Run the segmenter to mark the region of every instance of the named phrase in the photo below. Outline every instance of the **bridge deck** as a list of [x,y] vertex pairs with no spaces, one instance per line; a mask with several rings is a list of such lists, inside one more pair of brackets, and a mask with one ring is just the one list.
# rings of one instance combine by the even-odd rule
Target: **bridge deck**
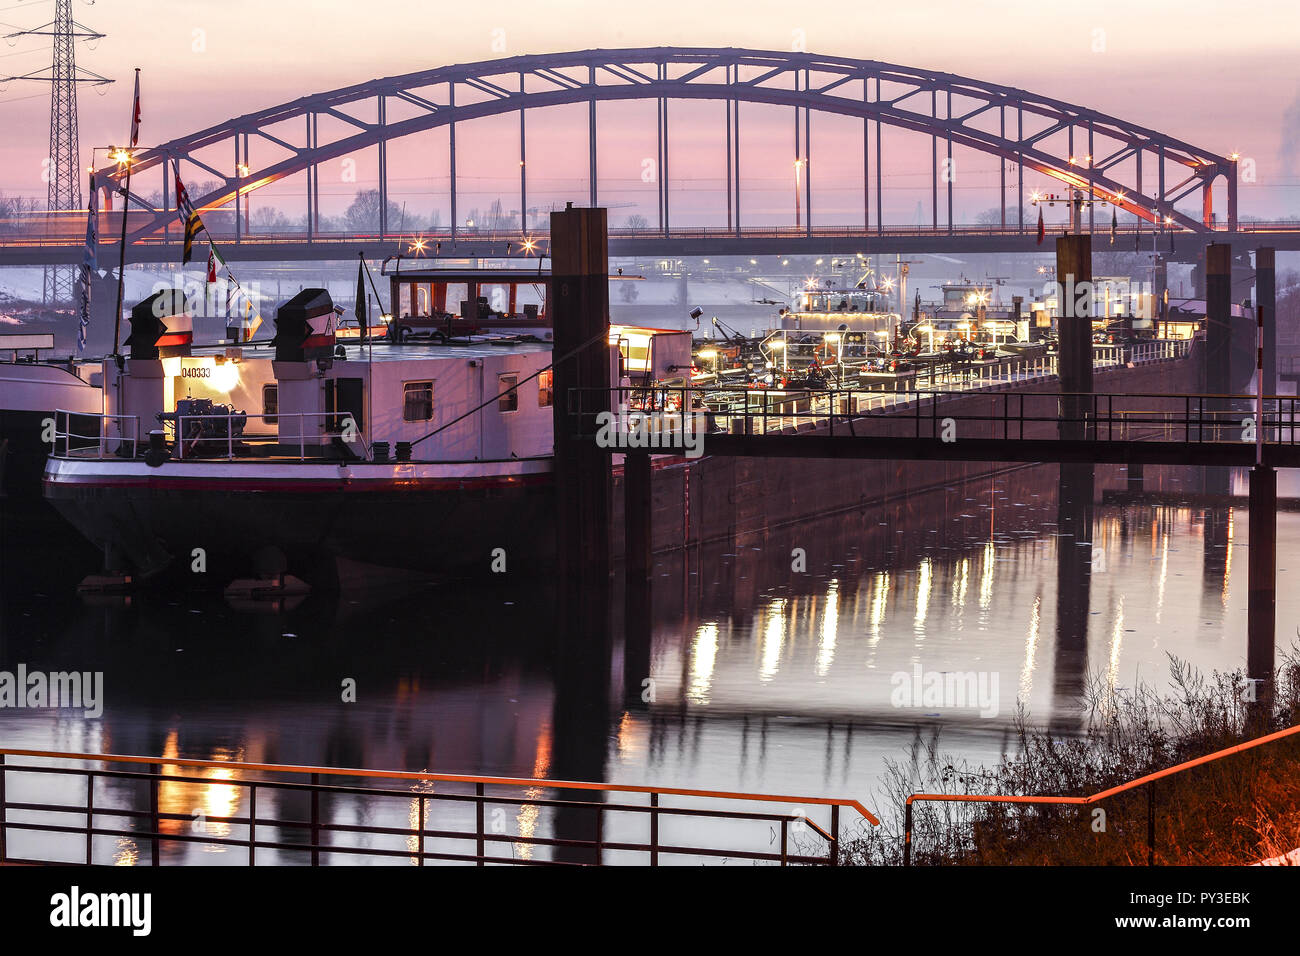
[[[666,256],[842,254],[900,252],[1041,253],[1052,248],[1049,243],[1039,244],[1033,227],[872,227],[816,227],[808,229],[750,226],[742,230],[678,227],[667,230],[610,230],[609,253],[613,257]],[[223,257],[229,261],[315,261],[352,259],[360,252],[373,259],[408,253],[412,234],[370,234],[215,236]],[[1207,242],[1230,243],[1245,249],[1265,245],[1281,250],[1300,250],[1300,223],[1251,223],[1233,231],[1155,233],[1149,228],[1119,227],[1118,247],[1137,241],[1147,251],[1155,241],[1161,251],[1180,261],[1189,261],[1202,253]],[[38,233],[0,236],[0,265],[77,264],[84,254],[84,219],[57,236]],[[521,254],[521,234],[440,233],[422,232],[433,258],[498,257]],[[178,231],[169,238],[152,238],[130,243],[127,259],[132,263],[180,263],[182,247]],[[104,262],[116,261],[118,244],[102,227],[99,254]],[[528,230],[541,254],[549,254],[547,230]],[[1047,229],[1048,239],[1065,231],[1059,226]]]

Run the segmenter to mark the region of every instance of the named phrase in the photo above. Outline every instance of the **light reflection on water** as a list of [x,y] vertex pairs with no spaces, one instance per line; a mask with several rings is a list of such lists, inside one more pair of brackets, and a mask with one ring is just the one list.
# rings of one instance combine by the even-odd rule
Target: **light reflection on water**
[[[482,590],[439,585],[398,596],[314,597],[293,612],[260,615],[234,611],[206,594],[145,595],[127,608],[66,600],[83,570],[46,567],[6,576],[0,665],[105,671],[105,715],[95,722],[70,712],[0,710],[4,746],[194,758],[615,781],[619,783],[857,797],[871,807],[887,759],[906,763],[914,746],[931,742],[976,762],[993,760],[1008,744],[1016,707],[1066,730],[1077,725],[1077,688],[1092,675],[1112,687],[1167,683],[1169,653],[1205,672],[1245,666],[1245,586],[1232,580],[1246,533],[1245,512],[1164,503],[1096,506],[1091,545],[1060,531],[1055,498],[1012,476],[888,515],[870,514],[760,535],[657,566],[648,649],[637,651],[620,619],[613,628],[614,654],[566,659],[550,627],[552,594],[544,589]],[[244,828],[211,820],[245,812],[248,798],[221,769],[187,772],[206,781],[162,785],[159,806],[186,818],[166,823],[167,832],[185,832],[201,817],[211,835],[240,838]],[[894,676],[924,672],[979,672],[998,677],[997,717],[982,719],[975,708],[891,707]],[[1300,540],[1300,518],[1279,514],[1278,633],[1291,635],[1300,601],[1286,565]],[[420,816],[414,789],[406,801],[381,810],[342,798],[329,805],[335,821],[411,826]],[[509,836],[551,836],[556,825],[554,810],[532,804],[487,820]],[[1058,599],[1058,567],[1082,560],[1089,569],[1086,610],[1074,617]],[[240,863],[243,849],[168,845],[163,858]],[[149,850],[126,837],[103,845],[104,862],[136,864]],[[790,573],[791,545],[807,550],[808,573]],[[526,860],[543,851],[521,842],[505,842],[506,851]],[[357,680],[357,703],[340,704],[339,683]],[[259,814],[282,810],[275,797],[259,798]],[[428,802],[426,825],[441,811]],[[555,795],[532,787],[529,798]]]

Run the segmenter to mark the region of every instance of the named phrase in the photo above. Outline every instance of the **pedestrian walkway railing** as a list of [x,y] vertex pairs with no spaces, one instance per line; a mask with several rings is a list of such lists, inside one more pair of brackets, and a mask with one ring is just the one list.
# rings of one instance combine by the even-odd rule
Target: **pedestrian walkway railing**
[[195,861],[187,847],[207,853],[234,853],[236,862],[313,865],[364,862],[557,865],[660,864],[738,861],[779,865],[839,865],[844,812],[875,826],[879,821],[857,800],[574,781],[168,758],[0,749],[0,863],[72,864],[125,863],[152,865]]
[[1287,729],[1262,736],[1140,777],[1089,796],[1043,795],[955,794],[915,793],[906,798],[905,808],[903,860],[904,866],[910,866],[912,861],[914,805],[921,802],[1004,804],[1013,805],[1059,805],[1092,806],[1124,793],[1146,787],[1147,801],[1147,863],[1154,866],[1156,849],[1155,834],[1156,785],[1160,781],[1233,755],[1300,734],[1300,724]]
[[[1256,428],[1262,428],[1264,444],[1300,445],[1300,397],[1266,396],[1262,424],[1256,424],[1256,396],[1149,393],[1071,393],[1022,389],[981,392],[916,388],[710,389],[676,386],[570,390],[568,411],[582,421],[584,435],[611,440],[610,447],[680,447],[683,427],[701,436],[722,433],[745,436],[816,433],[845,436],[957,440],[974,437],[1013,440],[1067,438],[1096,441],[1161,441],[1187,443],[1256,443]],[[619,432],[646,438],[650,445],[619,437]],[[601,434],[601,411],[610,416]]]

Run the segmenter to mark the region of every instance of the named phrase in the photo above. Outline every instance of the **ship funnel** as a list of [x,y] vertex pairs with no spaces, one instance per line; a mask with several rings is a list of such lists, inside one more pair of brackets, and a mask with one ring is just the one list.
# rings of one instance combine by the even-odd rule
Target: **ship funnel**
[[336,313],[329,293],[322,289],[304,289],[288,301],[278,307],[275,321],[276,334],[273,340],[276,361],[305,361],[332,358],[335,341],[334,322]]
[[184,290],[176,288],[167,288],[156,292],[132,307],[129,319],[131,332],[124,344],[129,347],[129,357],[133,359],[154,360],[165,356],[190,355],[193,336],[193,320],[187,308]]

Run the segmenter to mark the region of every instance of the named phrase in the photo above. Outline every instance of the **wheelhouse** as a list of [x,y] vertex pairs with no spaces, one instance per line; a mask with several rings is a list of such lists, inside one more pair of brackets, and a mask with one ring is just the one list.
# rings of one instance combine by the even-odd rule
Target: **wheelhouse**
[[389,279],[392,310],[386,320],[389,339],[398,342],[420,337],[441,341],[477,334],[496,333],[529,336],[545,342],[552,339],[552,323],[549,307],[551,276],[536,269],[503,269],[499,270],[408,267],[398,258],[391,273],[387,261],[383,272]]

